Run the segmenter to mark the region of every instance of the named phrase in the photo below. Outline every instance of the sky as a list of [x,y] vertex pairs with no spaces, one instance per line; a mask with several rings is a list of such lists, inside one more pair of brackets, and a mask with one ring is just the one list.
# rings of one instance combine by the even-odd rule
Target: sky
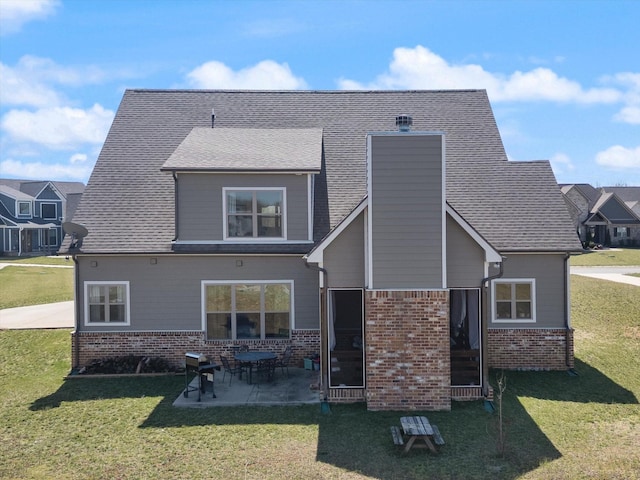
[[595,186],[640,185],[640,0],[441,1],[325,0],[270,1],[228,0],[0,0],[0,178],[87,181],[126,88],[175,89],[343,90],[348,89],[486,89],[510,161],[549,160],[559,183],[589,183]]

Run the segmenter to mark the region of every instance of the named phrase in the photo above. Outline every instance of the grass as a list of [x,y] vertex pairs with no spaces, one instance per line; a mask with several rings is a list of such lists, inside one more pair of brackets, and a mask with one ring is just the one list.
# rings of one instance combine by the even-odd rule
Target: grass
[[640,471],[640,406],[640,324],[636,314],[640,309],[637,287],[572,276],[572,296],[578,377],[562,372],[506,372],[507,384],[504,399],[506,450],[502,457],[495,452],[496,415],[485,411],[481,402],[455,403],[451,412],[427,412],[429,419],[438,425],[447,443],[437,457],[421,450],[402,456],[392,443],[388,426],[398,424],[399,412],[369,412],[361,405],[332,405],[332,414],[323,414],[319,406],[248,408],[175,409],[170,405],[183,389],[183,377],[62,379],[69,370],[69,330],[0,331],[0,479],[146,479],[171,478],[280,479],[549,479],[637,479]]
[[625,249],[591,251],[580,255],[572,256],[570,262],[571,266],[635,266],[640,265],[640,249],[625,248]]
[[20,262],[0,269],[0,309],[64,301],[73,299],[74,270],[70,268],[58,268],[31,266],[21,266]]
[[0,257],[0,263],[24,264],[55,265],[68,266],[73,267],[73,261],[67,257],[57,256],[38,256],[34,257],[21,258],[5,257]]

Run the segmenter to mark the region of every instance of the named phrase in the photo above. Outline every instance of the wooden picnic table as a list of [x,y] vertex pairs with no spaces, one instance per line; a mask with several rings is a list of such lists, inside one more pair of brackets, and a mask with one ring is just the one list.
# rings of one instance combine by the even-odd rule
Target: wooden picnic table
[[[419,448],[429,448],[433,453],[437,453],[434,442],[441,445],[444,441],[435,425],[431,425],[425,416],[407,416],[400,419],[401,425],[404,435],[408,437],[404,450],[405,453],[414,447]],[[425,444],[419,443],[415,444],[416,440],[421,440]]]

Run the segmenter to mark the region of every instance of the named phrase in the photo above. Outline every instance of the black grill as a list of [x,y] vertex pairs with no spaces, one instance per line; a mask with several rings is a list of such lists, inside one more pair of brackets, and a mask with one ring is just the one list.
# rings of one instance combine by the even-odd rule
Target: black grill
[[[188,397],[189,392],[198,390],[198,401],[201,401],[201,394],[205,393],[208,383],[211,383],[212,398],[216,398],[214,387],[214,370],[220,370],[220,366],[214,362],[210,362],[206,356],[199,353],[187,352],[185,355],[185,383],[184,398]],[[189,387],[189,377],[193,374],[197,375],[198,379],[198,387]],[[211,382],[208,382],[207,375],[211,373]]]

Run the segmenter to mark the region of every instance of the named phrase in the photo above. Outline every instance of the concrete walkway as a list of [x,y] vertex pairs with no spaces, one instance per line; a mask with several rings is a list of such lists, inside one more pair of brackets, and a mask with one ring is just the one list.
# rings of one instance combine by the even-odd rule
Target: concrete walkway
[[48,328],[74,328],[74,302],[72,301],[11,308],[0,310],[0,329],[25,329]]
[[589,277],[598,279],[611,281],[628,284],[640,287],[640,277],[636,277],[628,275],[630,273],[640,273],[640,266],[633,266],[617,267],[613,266],[605,267],[592,267],[572,266],[570,270],[571,274]]

